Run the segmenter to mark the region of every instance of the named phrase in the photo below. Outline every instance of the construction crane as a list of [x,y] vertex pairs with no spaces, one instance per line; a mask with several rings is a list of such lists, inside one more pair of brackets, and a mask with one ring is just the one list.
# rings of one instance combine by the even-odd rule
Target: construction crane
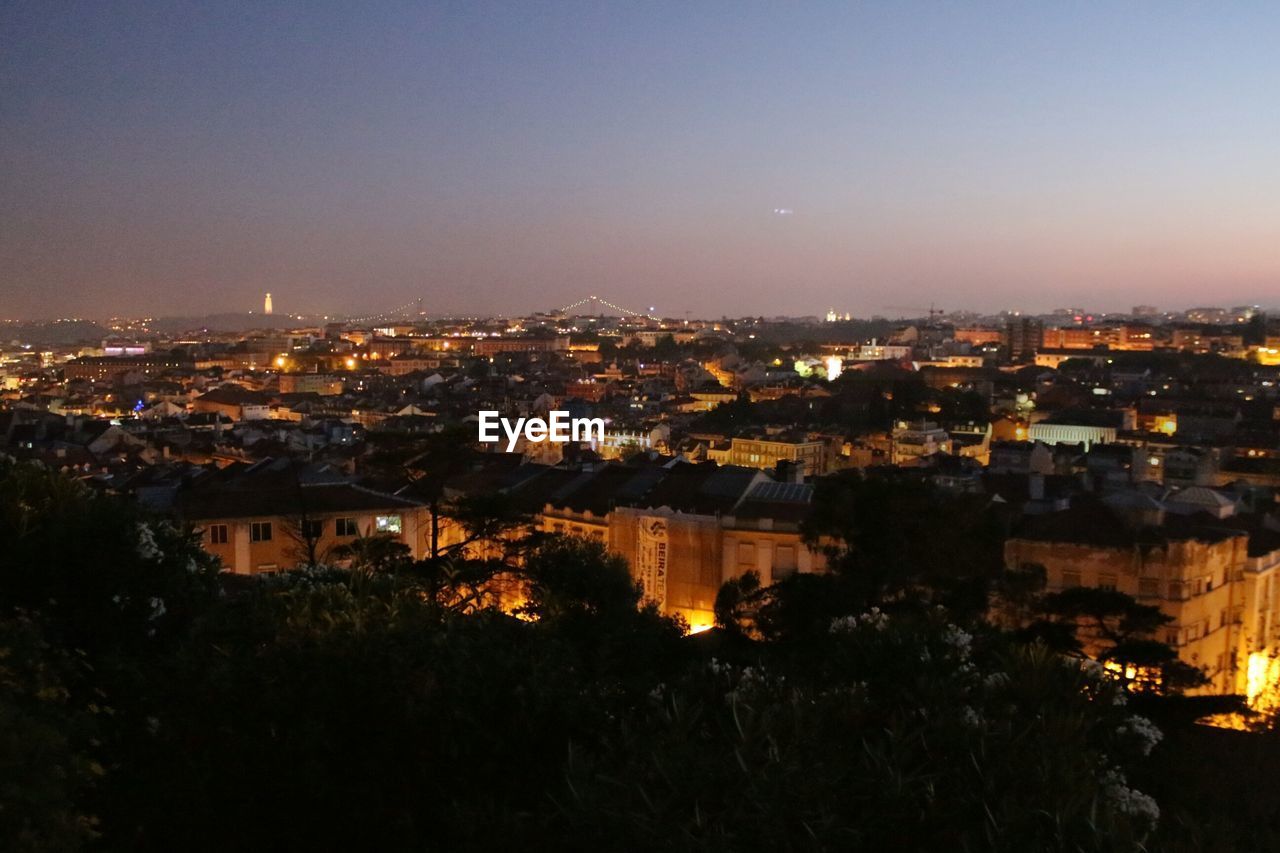
[[939,308],[935,308],[932,302],[927,309],[922,307],[912,306],[882,306],[883,310],[890,310],[906,312],[917,312],[915,316],[928,316],[930,322],[933,322],[935,318],[939,318],[945,314],[944,309]]

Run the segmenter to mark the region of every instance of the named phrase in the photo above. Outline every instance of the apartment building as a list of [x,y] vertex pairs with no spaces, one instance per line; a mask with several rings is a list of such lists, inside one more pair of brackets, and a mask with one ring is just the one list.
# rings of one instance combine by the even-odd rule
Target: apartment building
[[757,434],[733,437],[726,446],[712,448],[707,451],[707,458],[723,465],[732,465],[767,470],[775,470],[780,462],[803,464],[804,475],[822,475],[831,472],[835,454],[824,441],[797,433]]
[[308,563],[313,554],[321,562],[335,559],[336,549],[361,537],[387,533],[407,545],[413,558],[423,557],[421,529],[425,529],[426,511],[420,502],[363,488],[346,481],[339,473],[307,468],[301,470],[291,460],[267,460],[250,465],[235,465],[203,476],[178,493],[174,502],[176,513],[199,531],[203,547],[221,560],[226,570],[236,574],[257,574],[286,570]]
[[595,539],[627,560],[644,593],[666,613],[681,615],[694,631],[713,625],[715,596],[724,581],[755,570],[766,586],[797,572],[824,571],[825,555],[805,542],[800,527],[812,504],[812,486],[776,482],[762,471],[737,466],[679,463],[671,466],[632,467],[615,465],[565,481],[550,478],[555,487],[538,513],[540,530]]
[[[1243,521],[1200,514],[1168,514],[1160,502],[1149,497],[1140,504],[1078,502],[1070,510],[1028,518],[1005,546],[1006,568],[1044,567],[1049,592],[1080,586],[1116,590],[1134,597],[1139,603],[1153,605],[1173,619],[1156,638],[1173,646],[1182,662],[1201,668],[1210,682],[1201,692],[1219,694],[1248,693],[1250,673],[1265,667],[1280,654],[1280,637],[1275,620],[1280,562],[1280,533],[1261,527],[1250,528]],[[1088,653],[1095,654],[1103,648],[1098,637],[1081,636]]]

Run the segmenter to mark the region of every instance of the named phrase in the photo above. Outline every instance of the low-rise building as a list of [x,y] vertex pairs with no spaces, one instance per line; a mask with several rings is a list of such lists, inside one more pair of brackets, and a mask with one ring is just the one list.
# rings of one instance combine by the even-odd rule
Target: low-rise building
[[291,460],[267,460],[247,466],[236,466],[203,476],[178,493],[174,503],[178,515],[198,529],[203,547],[221,560],[226,570],[236,574],[256,574],[291,569],[315,559],[321,562],[336,561],[335,548],[375,534],[387,534],[404,543],[416,559],[423,555],[421,537],[425,508],[418,502],[356,486],[339,474],[301,470]]
[[919,464],[928,457],[938,453],[951,451],[951,438],[947,431],[934,422],[922,421],[915,425],[905,422],[899,422],[892,431],[891,454],[891,464],[901,466],[911,466]]
[[766,470],[776,469],[781,462],[803,464],[805,475],[822,475],[830,472],[835,453],[830,452],[826,442],[805,435],[784,433],[759,433],[754,435],[732,437],[727,447],[708,450],[708,458],[724,465],[733,465]]
[[306,393],[313,393],[323,396],[336,396],[342,394],[345,386],[342,379],[332,374],[314,373],[284,373],[279,376],[279,389],[281,394]]

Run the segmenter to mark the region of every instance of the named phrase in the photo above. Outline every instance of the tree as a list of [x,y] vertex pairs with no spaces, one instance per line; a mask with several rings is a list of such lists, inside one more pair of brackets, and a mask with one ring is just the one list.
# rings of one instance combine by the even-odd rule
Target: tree
[[201,548],[194,533],[111,496],[93,492],[79,482],[35,464],[0,460],[0,542],[0,608],[21,608],[42,614],[47,631],[70,647],[95,651],[139,644],[151,645],[156,637],[174,634],[211,603],[217,593],[218,562]]
[[307,494],[302,479],[300,464],[296,458],[290,457],[289,463],[293,484],[292,496],[295,503],[295,512],[285,517],[283,526],[285,534],[294,542],[289,555],[295,560],[295,564],[313,568],[319,565],[329,555],[322,552],[320,546],[323,521],[311,512]]
[[963,600],[969,608],[985,609],[985,601],[962,589],[964,581],[996,578],[1002,570],[1002,539],[997,518],[989,510],[989,504],[982,496],[945,494],[920,478],[853,475],[819,480],[813,499],[814,510],[802,529],[811,546],[824,549],[833,570],[844,578],[866,607],[883,602],[911,589],[956,596],[955,604]]
[[360,535],[351,541],[337,546],[333,550],[334,557],[350,561],[352,569],[359,571],[391,573],[407,568],[410,563],[411,548],[399,540],[396,535],[388,532],[376,532],[366,535]]
[[635,612],[641,602],[641,588],[631,575],[625,560],[608,552],[602,544],[579,537],[552,537],[538,546],[529,554],[523,572],[527,585],[528,600],[522,611],[531,617],[552,620],[588,615],[595,617],[626,616]]
[[480,492],[459,497],[449,502],[444,510],[448,514],[450,523],[460,528],[460,537],[449,545],[434,552],[437,556],[464,557],[474,550],[490,558],[508,562],[528,548],[537,539],[519,535],[531,522],[529,514],[523,511],[509,494],[501,492]]
[[1174,620],[1155,606],[1140,604],[1133,597],[1118,591],[1087,587],[1075,587],[1043,596],[1039,608],[1043,616],[1040,630],[1043,635],[1051,635],[1054,628],[1067,633],[1079,647],[1091,652],[1104,662],[1113,663],[1126,684],[1136,682],[1140,687],[1174,693],[1207,683],[1203,672],[1179,660],[1176,651],[1167,644],[1154,638],[1160,628]]
[[86,795],[104,770],[92,756],[92,745],[98,732],[93,713],[70,689],[85,677],[84,662],[47,642],[37,621],[27,613],[0,619],[0,840],[0,846],[9,851],[75,851],[97,836],[94,819],[84,810]]
[[757,633],[754,624],[754,610],[759,607],[761,586],[759,571],[751,570],[738,577],[725,581],[718,591],[713,607],[716,626],[736,636],[751,636]]
[[466,447],[470,437],[459,427],[434,434],[426,440],[424,449],[405,465],[412,478],[411,494],[426,501],[430,514],[430,535],[429,539],[430,557],[435,558],[441,557],[441,525],[448,503],[446,492],[448,482],[468,468],[471,462],[470,453],[458,451],[460,447]]

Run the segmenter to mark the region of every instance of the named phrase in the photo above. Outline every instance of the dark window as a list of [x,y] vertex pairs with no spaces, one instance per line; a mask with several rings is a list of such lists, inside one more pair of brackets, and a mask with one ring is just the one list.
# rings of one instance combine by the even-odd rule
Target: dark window
[[251,542],[260,542],[271,541],[272,537],[272,522],[251,522],[250,536]]
[[211,544],[226,544],[228,541],[228,527],[224,524],[217,524],[209,526],[209,536]]
[[336,530],[336,535],[340,537],[349,537],[358,535],[358,529],[356,519],[352,517],[342,517],[335,520]]
[[303,525],[303,529],[304,537],[308,539],[318,539],[323,535],[324,527],[324,519],[318,520],[306,520]]

